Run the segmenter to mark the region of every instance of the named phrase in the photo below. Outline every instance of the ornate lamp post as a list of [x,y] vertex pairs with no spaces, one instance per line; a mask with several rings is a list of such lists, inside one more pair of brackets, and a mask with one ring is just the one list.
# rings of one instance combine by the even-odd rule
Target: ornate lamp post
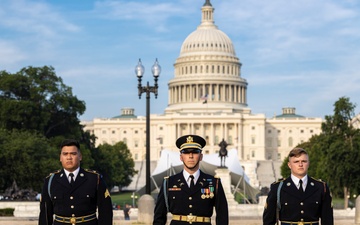
[[145,69],[141,62],[140,58],[138,64],[135,68],[135,72],[138,78],[138,91],[139,99],[141,99],[141,97],[142,93],[146,93],[146,194],[151,194],[150,185],[150,93],[154,93],[155,97],[156,98],[157,98],[158,92],[158,86],[157,82],[161,71],[161,67],[158,63],[157,58],[152,68],[152,75],[153,73],[155,83],[154,86],[149,86],[149,82],[148,81],[146,86],[142,86],[141,81],[142,81],[142,77],[145,71]]

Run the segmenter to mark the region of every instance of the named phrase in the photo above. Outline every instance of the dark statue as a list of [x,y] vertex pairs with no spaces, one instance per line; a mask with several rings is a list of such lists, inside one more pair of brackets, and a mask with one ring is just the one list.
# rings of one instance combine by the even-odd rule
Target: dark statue
[[228,145],[224,139],[220,142],[219,146],[220,146],[219,156],[221,161],[220,165],[221,163],[220,167],[222,168],[226,168],[225,163],[225,157],[227,157],[227,152],[228,152],[226,148]]
[[36,192],[31,189],[20,189],[17,185],[15,180],[14,179],[12,186],[6,189],[3,195],[4,200],[8,200],[27,201],[32,201],[36,200],[36,198],[37,192]]

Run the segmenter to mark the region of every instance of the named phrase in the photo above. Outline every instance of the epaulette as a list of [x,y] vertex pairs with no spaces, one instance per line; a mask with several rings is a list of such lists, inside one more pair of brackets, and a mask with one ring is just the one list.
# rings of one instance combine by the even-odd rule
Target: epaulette
[[218,179],[221,178],[217,175],[216,175],[213,177]]
[[276,184],[281,182],[285,180],[285,178],[281,178],[276,181],[271,184]]
[[321,180],[322,179],[318,179],[311,177],[313,179],[318,182],[322,183],[323,184],[324,192],[325,194],[326,192],[326,186],[327,186],[326,182]]
[[54,174],[59,173],[60,173],[61,170],[56,170],[58,171],[55,171],[49,174],[46,178],[48,178]]
[[168,179],[169,177],[170,176],[166,176],[165,178],[164,176],[164,179]]
[[101,174],[94,170],[86,169],[84,169],[85,171],[91,173],[99,175],[101,175]]
[[318,179],[311,177],[313,179],[319,182],[326,184],[326,182],[321,180],[322,179]]

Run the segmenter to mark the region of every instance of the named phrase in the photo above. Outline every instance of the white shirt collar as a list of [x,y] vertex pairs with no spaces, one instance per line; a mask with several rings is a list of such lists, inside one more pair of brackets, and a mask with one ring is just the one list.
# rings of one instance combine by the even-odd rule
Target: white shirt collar
[[[79,167],[74,171],[72,173],[74,174],[74,181],[75,181],[80,169],[80,167]],[[65,168],[64,171],[66,175],[67,178],[70,179],[69,176],[70,172],[71,173],[69,170],[68,172]]]
[[[185,170],[183,170],[183,175],[189,186],[190,186],[190,184],[191,178],[188,176],[192,175],[190,174]],[[194,183],[195,185],[200,175],[200,170],[197,170],[196,172],[192,174],[194,177]]]
[[[299,185],[299,183],[300,179],[295,176],[292,174],[291,173],[291,178],[293,182],[296,186],[297,187],[299,188],[300,183]],[[305,190],[308,180],[308,176],[306,175],[301,179],[303,182],[303,189]]]

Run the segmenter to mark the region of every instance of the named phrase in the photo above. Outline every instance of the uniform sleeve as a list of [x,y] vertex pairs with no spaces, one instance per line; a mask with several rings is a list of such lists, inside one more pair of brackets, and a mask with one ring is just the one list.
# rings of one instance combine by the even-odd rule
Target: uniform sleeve
[[269,192],[267,197],[266,202],[263,213],[263,225],[274,225],[276,222],[276,218],[277,200],[277,190],[276,185],[272,184],[270,188],[270,192]]
[[153,225],[165,225],[167,221],[167,210],[165,202],[164,191],[168,191],[166,190],[164,190],[163,185],[161,185],[160,191],[157,197],[154,213]]
[[219,225],[228,225],[229,221],[228,205],[227,202],[223,187],[220,179],[217,179],[217,189],[215,205],[216,215],[216,224]]
[[53,207],[52,202],[49,196],[48,189],[48,185],[49,179],[45,179],[41,194],[40,203],[40,211],[38,223],[40,225],[52,225],[53,223]]
[[97,205],[98,211],[98,223],[102,225],[112,225],[113,223],[113,213],[111,197],[106,185],[101,175],[98,175],[98,184],[97,199],[98,207]]
[[321,212],[321,224],[324,225],[333,225],[334,223],[333,214],[332,199],[330,191],[328,186],[325,182],[324,184],[324,187],[326,191],[325,191],[323,199],[322,207]]

